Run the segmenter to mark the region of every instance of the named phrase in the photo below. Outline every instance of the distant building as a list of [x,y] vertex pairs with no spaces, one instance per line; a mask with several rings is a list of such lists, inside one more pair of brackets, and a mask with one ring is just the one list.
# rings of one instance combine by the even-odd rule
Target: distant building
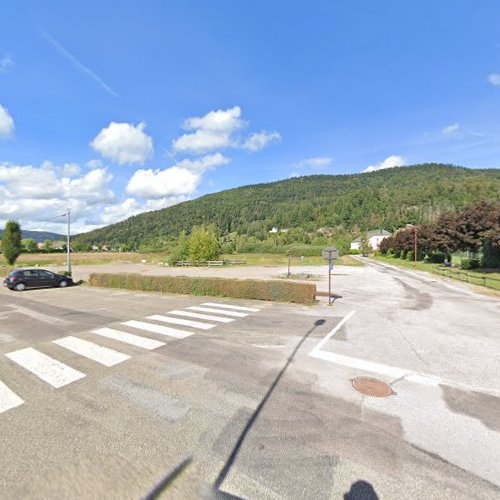
[[[382,229],[379,230],[367,231],[367,238],[369,246],[374,250],[378,250],[381,241],[385,238],[393,234],[389,232]],[[359,236],[351,242],[350,248],[353,250],[361,250],[361,242],[362,236]]]
[[60,250],[66,247],[66,242],[64,241],[54,241],[51,246],[52,246],[53,249],[56,249]]
[[45,244],[42,242],[38,242],[37,244],[37,248],[39,249],[43,249],[45,248]]
[[276,233],[278,232],[278,228],[274,227],[270,230],[269,229],[269,233]]

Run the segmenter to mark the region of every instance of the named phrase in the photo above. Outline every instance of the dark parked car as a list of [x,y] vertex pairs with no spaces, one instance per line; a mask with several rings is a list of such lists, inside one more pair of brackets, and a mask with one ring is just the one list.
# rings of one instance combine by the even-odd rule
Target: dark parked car
[[69,286],[74,284],[72,278],[45,270],[39,269],[24,269],[14,271],[7,276],[4,281],[4,286],[16,291],[22,291],[28,288],[63,287]]

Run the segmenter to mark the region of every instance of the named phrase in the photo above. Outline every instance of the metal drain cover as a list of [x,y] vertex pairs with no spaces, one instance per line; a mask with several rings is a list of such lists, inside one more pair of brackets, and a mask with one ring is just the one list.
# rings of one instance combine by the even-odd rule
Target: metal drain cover
[[391,387],[386,383],[381,380],[373,378],[367,377],[357,377],[352,380],[352,384],[355,389],[359,392],[367,396],[376,397],[387,397],[391,395],[395,394]]

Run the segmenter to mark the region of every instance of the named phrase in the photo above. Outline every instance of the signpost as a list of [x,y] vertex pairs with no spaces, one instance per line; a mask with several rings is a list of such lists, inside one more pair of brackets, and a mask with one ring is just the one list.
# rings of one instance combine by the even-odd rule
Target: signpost
[[335,262],[339,256],[339,252],[335,246],[325,248],[322,252],[322,258],[328,262],[328,267],[329,271],[328,278],[328,296],[329,306],[333,303],[331,296],[331,272],[333,268]]
[[290,271],[291,259],[292,251],[290,248],[288,251],[288,268],[287,277],[290,278]]

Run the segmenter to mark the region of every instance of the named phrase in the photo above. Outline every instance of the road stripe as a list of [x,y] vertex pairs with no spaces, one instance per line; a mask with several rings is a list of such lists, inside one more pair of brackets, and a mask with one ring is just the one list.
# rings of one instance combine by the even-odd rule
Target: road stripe
[[84,377],[86,375],[30,347],[6,354],[7,357],[19,365],[32,373],[42,380],[56,388],[64,386]]
[[189,306],[191,307],[187,307],[187,309],[198,311],[218,314],[235,317],[245,317],[249,315],[248,313],[244,313],[232,311],[227,311],[205,307],[195,306]]
[[343,326],[345,322],[346,322],[354,315],[355,311],[351,311],[318,343],[314,348],[313,351],[319,351],[328,340]]
[[217,325],[214,324],[197,322],[195,321],[181,319],[177,318],[173,318],[161,315],[153,315],[146,318],[147,319],[158,321],[190,327],[205,330],[211,329]]
[[133,320],[121,323],[126,326],[151,332],[157,333],[163,335],[170,336],[178,338],[185,338],[191,335],[193,333],[185,331],[172,328],[161,325],[154,324],[138,321]]
[[309,356],[331,362],[340,365],[363,370],[396,379],[406,378],[408,380],[426,385],[437,386],[443,382],[440,378],[424,374],[420,374],[407,369],[403,369],[375,362],[364,360],[343,355],[328,351],[320,350],[325,344],[353,315],[356,311],[351,311],[315,346],[309,354]]
[[69,336],[52,342],[71,351],[106,366],[113,366],[130,358],[130,356],[79,338]]
[[0,413],[1,413],[10,409],[18,406],[24,403],[24,401],[8,387],[4,383],[0,381]]
[[109,328],[101,328],[99,329],[93,330],[90,332],[107,338],[108,338],[126,343],[132,345],[146,349],[152,350],[165,345],[165,343],[163,342],[135,335],[121,331]]
[[189,317],[211,321],[209,320],[225,323],[229,323],[234,321],[234,319],[223,317],[218,316],[210,315],[195,313],[187,311],[174,310],[167,313],[182,316]]
[[258,312],[261,310],[260,309],[245,307],[232,305],[221,303],[205,303],[201,305],[204,305],[214,307],[220,307],[242,311],[254,312]]

